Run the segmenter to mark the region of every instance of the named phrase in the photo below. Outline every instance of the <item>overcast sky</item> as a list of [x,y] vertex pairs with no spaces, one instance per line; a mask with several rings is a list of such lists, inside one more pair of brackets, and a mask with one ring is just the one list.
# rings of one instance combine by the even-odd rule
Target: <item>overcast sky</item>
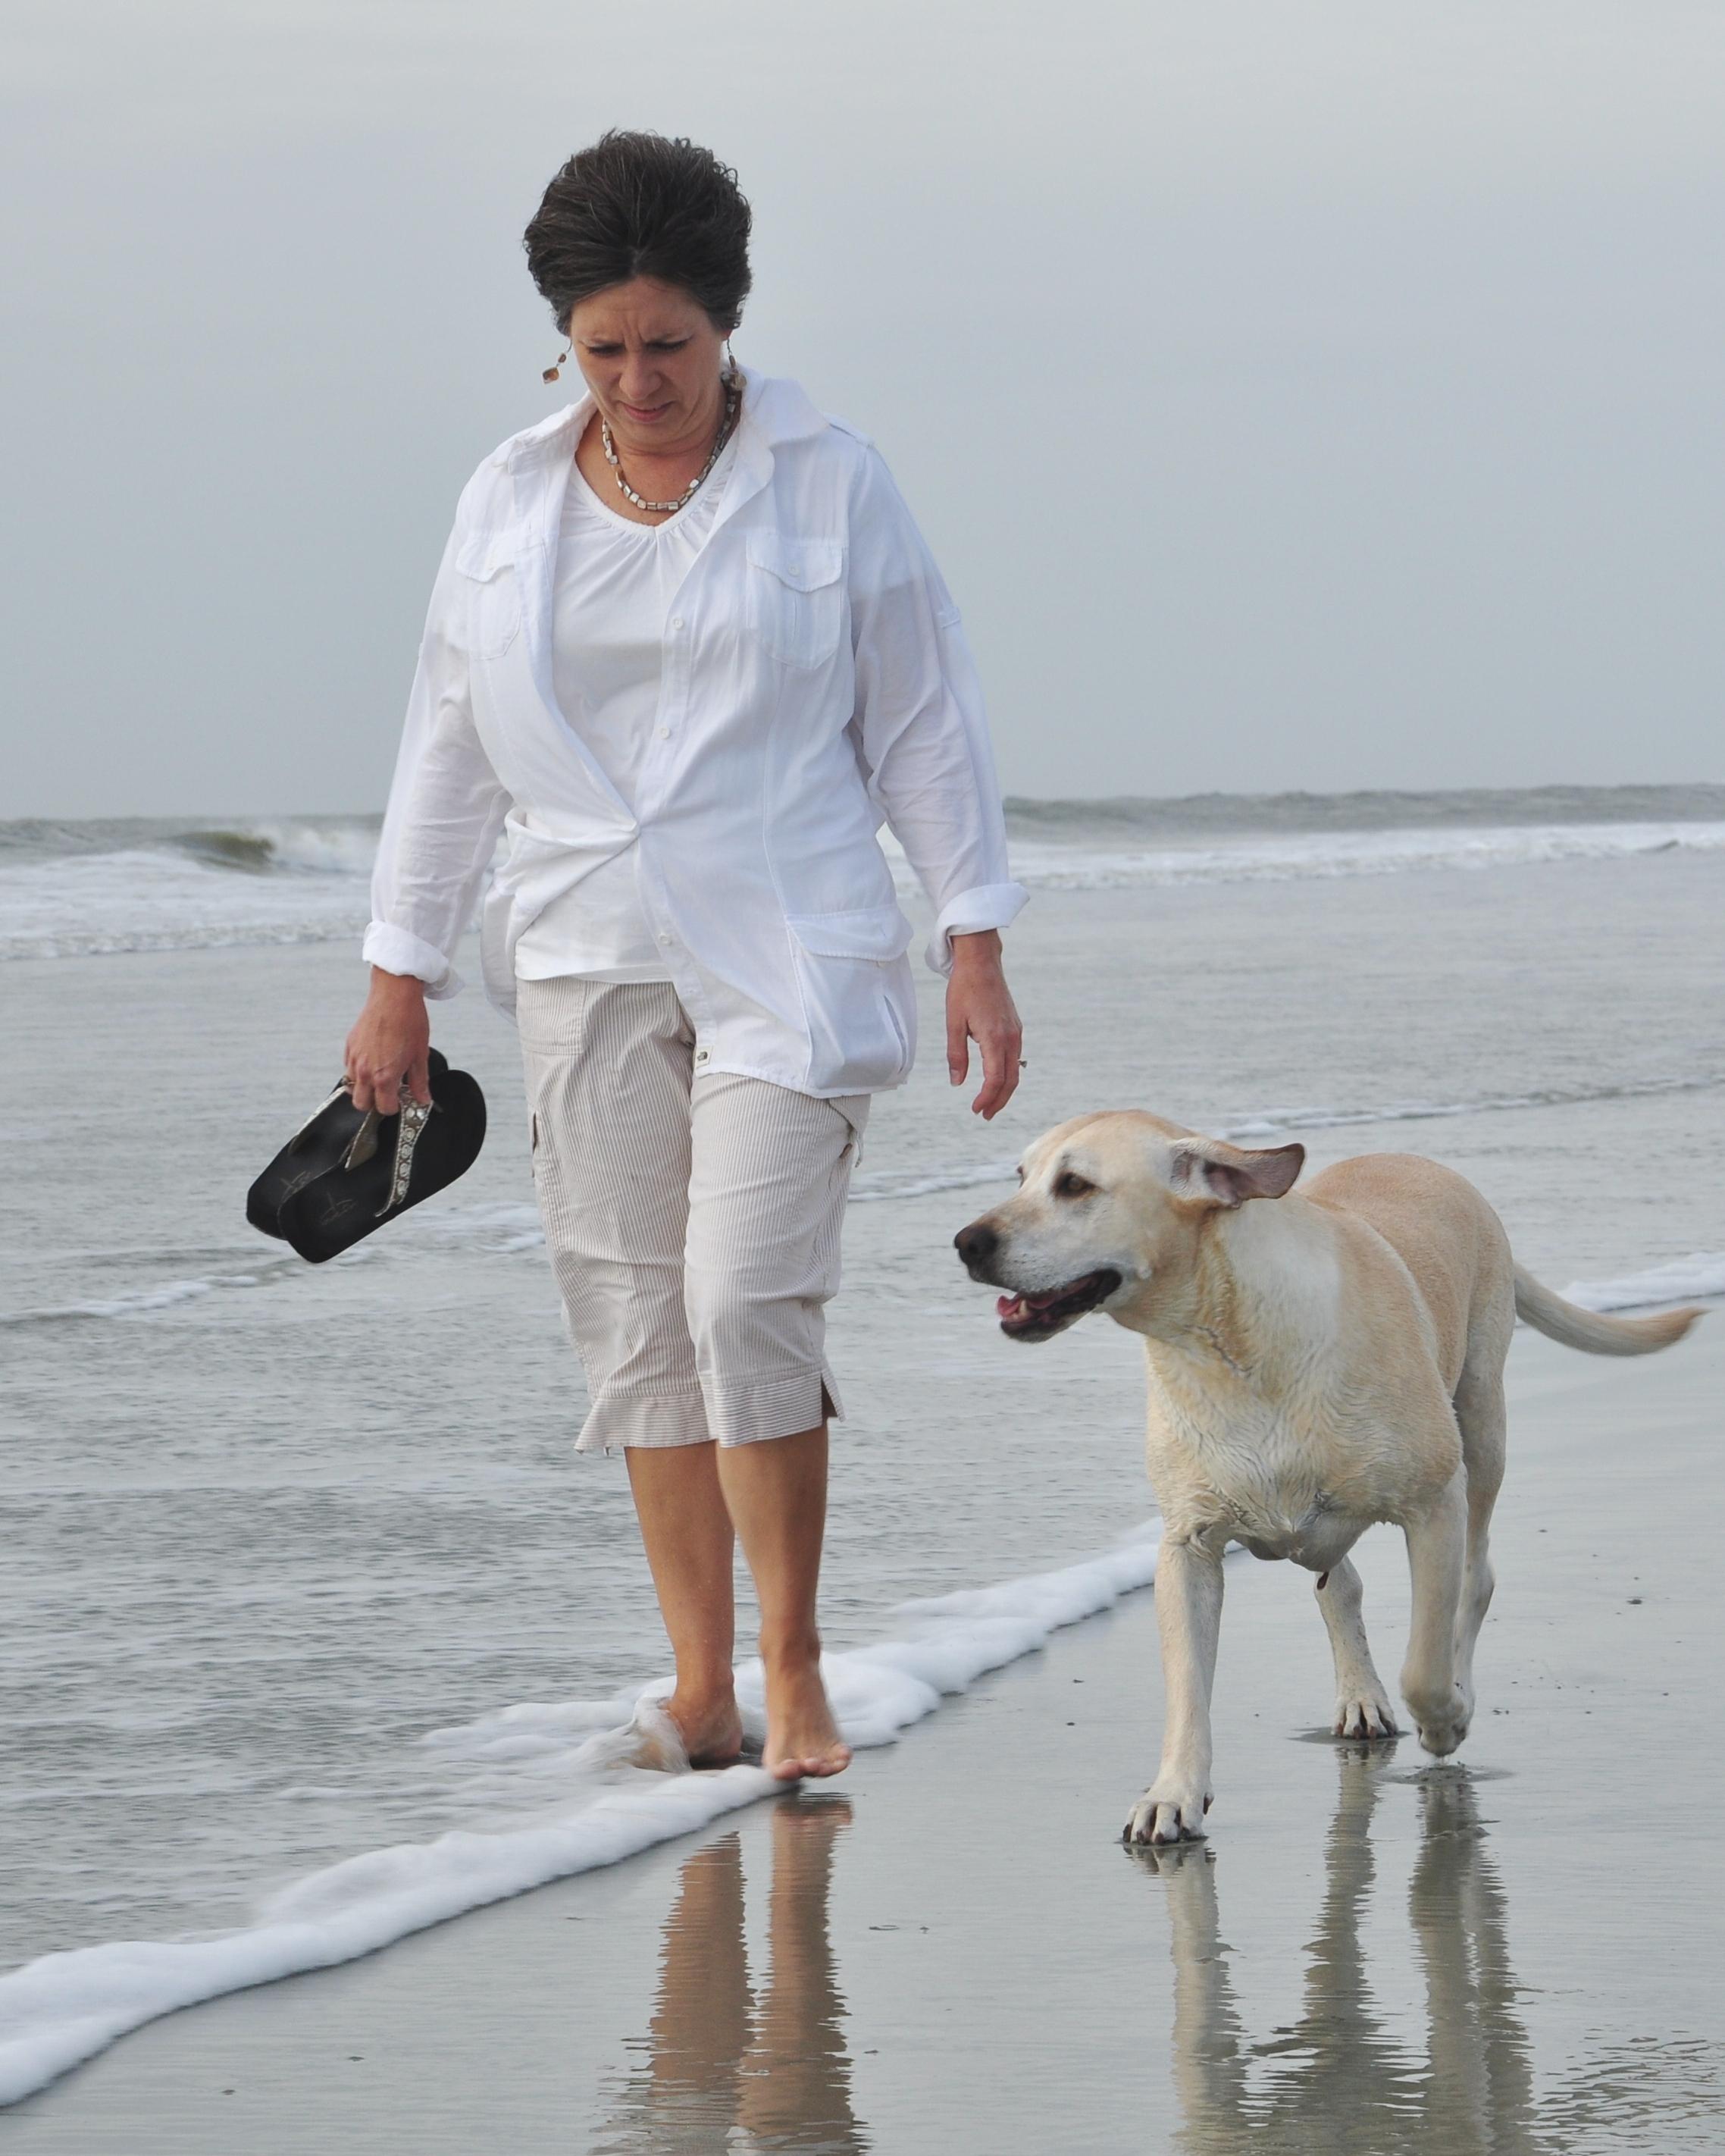
[[8,0],[0,39],[8,556],[0,815],[348,810],[381,806],[431,576],[462,481],[494,443],[563,401],[539,381],[556,337],[525,271],[518,236],[554,167],[610,124],[691,134],[735,163],[756,211],[756,292],[736,348],[873,435],[921,519],[968,619],[1010,791],[1067,794],[1725,778],[1721,646],[1725,13],[1715,0],[875,0],[842,9],[787,0],[592,7],[535,0]]

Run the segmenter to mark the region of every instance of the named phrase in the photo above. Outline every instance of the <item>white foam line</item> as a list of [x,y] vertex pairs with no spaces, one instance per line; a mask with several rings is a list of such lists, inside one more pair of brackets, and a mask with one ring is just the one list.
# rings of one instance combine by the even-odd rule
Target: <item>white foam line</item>
[[1697,1253],[1610,1281],[1573,1283],[1560,1291],[1566,1300],[1598,1313],[1725,1296],[1725,1253]]
[[850,1192],[850,1202],[857,1204],[908,1199],[1012,1180],[1017,1164],[1011,1159],[1001,1159],[963,1168],[923,1171],[884,1170],[857,1176]]
[[[1319,1106],[1268,1108],[1218,1124],[1210,1134],[1234,1142],[1273,1142],[1290,1132],[1574,1106],[1717,1090],[1722,1081],[1718,1073],[1699,1075],[1626,1081],[1618,1085],[1594,1088],[1549,1089],[1454,1102],[1409,1100],[1353,1109]],[[852,1204],[901,1199],[1012,1180],[1017,1163],[999,1159],[952,1169],[865,1171],[856,1178],[850,1194]]]
[[[636,1775],[566,1816],[499,1832],[452,1831],[431,1842],[369,1851],[306,1877],[267,1902],[256,1925],[225,1935],[157,1943],[120,1942],[49,1955],[0,1979],[0,2106],[18,2102],[154,2018],[228,1993],[362,1957],[411,1933],[560,1878],[611,1865],[783,1789],[761,1768],[740,1766],[702,1774]],[[903,1606],[903,1635],[826,1658],[826,1679],[846,1739],[858,1748],[884,1744],[985,1673],[1039,1649],[1054,1630],[1097,1614],[1154,1578],[1158,1522],[1151,1521],[1114,1549],[1055,1571]],[[577,1732],[591,1727],[591,1707],[572,1704],[509,1711],[463,1730],[433,1732],[439,1746],[460,1748],[465,1737],[484,1751],[498,1724]],[[759,1664],[739,1673],[745,1707],[759,1702]]]
[[77,932],[0,937],[0,962],[158,955],[183,951],[296,947],[357,939],[366,928],[365,917],[356,911],[331,924],[304,923],[259,927]]
[[1031,887],[1080,890],[1371,876],[1429,870],[1475,870],[1620,859],[1647,855],[1717,850],[1725,845],[1725,824],[1715,821],[1582,825],[1389,829],[1344,833],[1301,833],[1226,839],[1207,845],[1115,850],[1050,839],[1014,840],[1011,856],[1019,880]]
[[[0,1327],[89,1319],[131,1321],[151,1317],[159,1312],[200,1298],[216,1290],[252,1287],[296,1276],[300,1261],[279,1259],[266,1252],[251,1270],[165,1283],[153,1288],[139,1290],[111,1298],[0,1312]],[[376,1245],[364,1245],[340,1254],[333,1263],[347,1265],[374,1261],[378,1254]]]
[[1562,1107],[1715,1090],[1722,1084],[1722,1075],[1716,1072],[1624,1081],[1594,1087],[1552,1087],[1455,1102],[1412,1099],[1352,1109],[1323,1106],[1272,1107],[1221,1127],[1213,1134],[1235,1140],[1262,1137],[1277,1137],[1289,1131],[1348,1127],[1364,1124],[1446,1118],[1546,1107]]
[[136,1291],[115,1298],[0,1314],[0,1323],[18,1324],[79,1318],[129,1318],[146,1315],[207,1295],[218,1284],[215,1280],[200,1279],[169,1283],[155,1289]]

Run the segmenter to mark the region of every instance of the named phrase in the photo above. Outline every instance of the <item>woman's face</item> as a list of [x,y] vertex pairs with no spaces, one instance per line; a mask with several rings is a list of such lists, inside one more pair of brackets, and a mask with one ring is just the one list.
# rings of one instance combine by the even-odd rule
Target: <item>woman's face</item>
[[700,305],[684,290],[642,276],[591,295],[572,309],[568,330],[574,356],[622,454],[670,455],[709,444],[723,406],[720,377],[724,341]]

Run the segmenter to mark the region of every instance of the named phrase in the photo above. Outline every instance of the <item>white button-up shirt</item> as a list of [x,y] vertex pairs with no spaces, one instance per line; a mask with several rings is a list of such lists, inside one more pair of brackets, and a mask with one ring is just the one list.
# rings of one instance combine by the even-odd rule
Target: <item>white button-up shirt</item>
[[460,986],[451,961],[501,834],[505,845],[482,911],[482,957],[487,991],[501,1009],[514,1009],[515,942],[543,908],[632,844],[642,898],[706,1070],[742,1073],[822,1096],[883,1090],[903,1082],[914,1057],[915,1014],[906,921],[877,834],[892,828],[937,915],[929,963],[950,968],[950,935],[1006,926],[1026,897],[1008,875],[1004,826],[980,692],[955,606],[883,461],[863,437],[820,414],[794,382],[751,379],[746,386],[732,474],[709,541],[689,568],[667,620],[657,721],[632,802],[625,802],[560,712],[552,686],[551,598],[562,504],[592,404],[588,398],[504,443],[467,485],[435,585],[375,871],[366,959],[447,995]]

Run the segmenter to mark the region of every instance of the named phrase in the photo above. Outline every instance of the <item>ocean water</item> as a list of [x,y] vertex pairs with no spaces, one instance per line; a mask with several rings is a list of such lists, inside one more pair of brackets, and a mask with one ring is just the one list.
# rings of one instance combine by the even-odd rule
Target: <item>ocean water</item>
[[[246,1183],[332,1081],[363,981],[353,950],[375,821],[310,818],[270,822],[0,826],[0,1121],[11,1233],[0,1250],[0,1419],[9,1459],[0,1599],[7,1667],[1,1966],[0,2045],[17,2014],[23,2088],[80,2020],[100,2035],[187,1981],[185,1958],[38,1959],[129,1940],[197,1945],[204,1972],[264,1966],[284,1925],[367,1940],[562,1867],[607,1860],[725,1797],[717,1776],[677,1794],[592,1750],[664,1668],[663,1650],[620,1462],[571,1458],[586,1399],[544,1263],[530,1195],[514,1034],[473,993],[435,1009],[438,1043],[486,1086],[493,1136],[468,1179],[332,1266],[311,1270],[244,1225]],[[937,984],[926,983],[924,1063],[911,1086],[878,1102],[857,1183],[830,1344],[851,1417],[837,1432],[825,1619],[853,1727],[880,1742],[981,1671],[1148,1574],[1137,1348],[1101,1319],[1038,1349],[1006,1343],[949,1247],[1038,1130],[1083,1108],[1138,1104],[1246,1142],[1299,1136],[1317,1164],[1363,1149],[1428,1152],[1473,1177],[1502,1214],[1523,1260],[1597,1308],[1725,1294],[1725,788],[1011,805],[1016,861],[1036,899],[1009,938],[1030,1063],[1018,1100],[991,1127],[975,1123],[939,1070]]]

